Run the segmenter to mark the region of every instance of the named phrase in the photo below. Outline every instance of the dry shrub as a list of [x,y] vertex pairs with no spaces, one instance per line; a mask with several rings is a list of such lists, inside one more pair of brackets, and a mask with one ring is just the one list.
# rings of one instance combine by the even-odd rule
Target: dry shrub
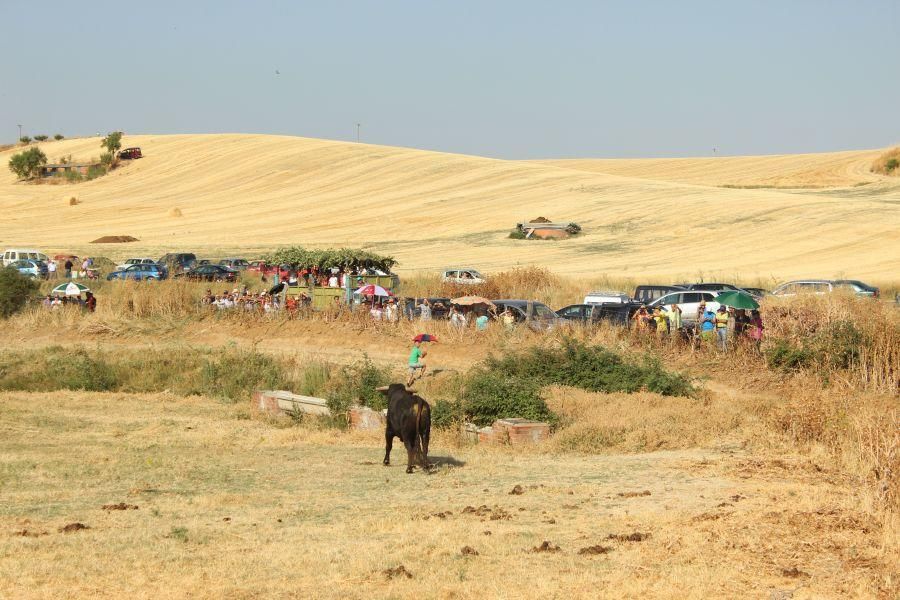
[[784,343],[808,354],[808,367],[834,384],[896,393],[900,384],[900,313],[890,304],[844,294],[799,297],[784,301],[771,298],[764,307],[764,319],[767,336],[772,343]]
[[75,197],[73,196],[69,198],[68,202],[69,206],[74,206],[78,204],[79,204],[79,200]]
[[178,207],[174,207],[168,211],[168,216],[171,217],[180,217],[182,216],[182,212]]
[[884,175],[900,176],[900,146],[887,151],[876,159],[872,165],[872,172]]
[[554,386],[545,391],[548,406],[567,423],[554,436],[551,443],[559,450],[592,453],[637,452],[695,447],[704,445],[733,434],[749,424],[746,408],[729,399],[697,399],[664,396],[648,392],[603,394],[587,392],[573,388]]
[[452,298],[467,295],[477,295],[493,299],[531,299],[541,301],[548,301],[561,288],[561,279],[546,268],[534,266],[528,266],[500,272],[487,277],[484,283],[475,285],[467,284],[442,283],[439,290],[439,295]]

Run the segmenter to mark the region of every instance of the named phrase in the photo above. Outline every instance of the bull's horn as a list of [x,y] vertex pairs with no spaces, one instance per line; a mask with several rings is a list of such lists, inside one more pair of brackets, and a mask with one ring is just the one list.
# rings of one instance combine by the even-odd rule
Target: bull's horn
[[389,387],[387,386],[381,386],[375,388],[376,391],[385,392],[383,391],[388,391]]
[[406,388],[406,391],[410,393],[416,393],[418,392],[414,389],[410,388]]

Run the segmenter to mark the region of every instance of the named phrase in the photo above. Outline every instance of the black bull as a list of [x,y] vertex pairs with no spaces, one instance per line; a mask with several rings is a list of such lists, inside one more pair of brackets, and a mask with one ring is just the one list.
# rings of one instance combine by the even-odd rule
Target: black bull
[[395,436],[400,438],[407,450],[408,458],[407,473],[412,473],[414,464],[420,464],[426,471],[428,467],[427,459],[431,422],[429,403],[411,391],[406,389],[404,385],[395,383],[378,389],[387,396],[388,402],[385,438],[386,447],[383,465],[389,465],[392,443]]

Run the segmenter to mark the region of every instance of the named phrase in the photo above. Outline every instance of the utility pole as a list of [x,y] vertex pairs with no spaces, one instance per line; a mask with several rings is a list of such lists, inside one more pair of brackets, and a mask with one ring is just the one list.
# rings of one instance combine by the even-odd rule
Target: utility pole
[[22,125],[20,124],[18,124],[19,134],[19,139],[23,138],[22,137]]
[[356,125],[357,129],[357,143],[361,142],[360,141],[360,131],[361,123],[357,123]]

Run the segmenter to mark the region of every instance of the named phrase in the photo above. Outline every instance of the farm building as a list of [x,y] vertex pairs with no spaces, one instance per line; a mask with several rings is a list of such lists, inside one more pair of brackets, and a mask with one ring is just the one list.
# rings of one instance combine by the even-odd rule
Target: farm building
[[63,176],[70,172],[77,173],[81,175],[87,175],[89,168],[100,165],[100,163],[65,163],[61,164],[48,164],[41,167],[40,177]]

